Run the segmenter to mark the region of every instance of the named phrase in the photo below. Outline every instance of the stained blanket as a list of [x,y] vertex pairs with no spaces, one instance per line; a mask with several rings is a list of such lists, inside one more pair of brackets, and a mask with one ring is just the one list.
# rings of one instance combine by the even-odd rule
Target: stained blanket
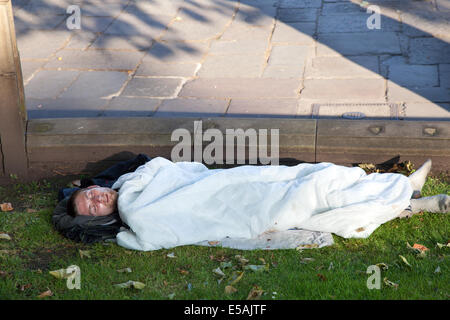
[[331,163],[301,164],[294,166],[242,166],[229,169],[209,169],[201,163],[191,162],[172,162],[160,156],[141,166],[134,172],[121,176],[112,187],[119,190],[118,206],[120,217],[131,228],[117,234],[117,243],[126,248],[145,251],[191,244],[203,244],[216,241],[226,243],[227,239],[261,239],[262,235],[275,232],[284,232],[293,228],[319,232],[333,233],[346,238],[366,238],[380,225],[398,216],[408,205],[413,191],[407,177],[396,173],[372,174],[368,175],[360,168],[339,166]]

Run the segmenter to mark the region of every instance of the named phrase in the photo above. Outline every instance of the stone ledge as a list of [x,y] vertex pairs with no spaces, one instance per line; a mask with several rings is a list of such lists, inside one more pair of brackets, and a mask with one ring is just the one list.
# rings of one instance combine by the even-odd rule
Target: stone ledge
[[[448,172],[450,161],[450,128],[445,121],[354,120],[316,119],[233,118],[112,118],[95,119],[89,118],[67,119],[47,119],[29,120],[27,130],[27,145],[30,179],[60,175],[84,173],[92,174],[116,161],[128,159],[134,154],[145,153],[152,157],[161,156],[169,158],[173,147],[179,141],[171,141],[172,130],[184,127],[191,135],[191,144],[195,137],[211,128],[217,129],[226,137],[226,129],[265,129],[279,129],[279,149],[280,165],[285,163],[281,159],[292,160],[292,163],[307,162],[331,162],[344,165],[364,162],[381,163],[399,155],[400,161],[410,160],[418,165],[429,157],[433,158],[433,172]],[[201,130],[198,123],[194,128],[194,121],[202,120]]]

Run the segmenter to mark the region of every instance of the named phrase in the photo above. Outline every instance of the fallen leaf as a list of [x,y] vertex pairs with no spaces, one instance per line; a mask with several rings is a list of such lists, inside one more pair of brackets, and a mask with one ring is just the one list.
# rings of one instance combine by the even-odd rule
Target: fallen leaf
[[256,300],[260,299],[261,295],[265,292],[259,286],[255,285],[250,291],[248,295],[246,300]]
[[212,270],[214,273],[220,276],[224,277],[226,276],[220,268],[220,267],[217,268]]
[[11,238],[8,234],[4,233],[0,233],[0,239],[3,240],[11,240]]
[[208,244],[212,246],[215,246],[219,244],[221,242],[219,241],[208,241]]
[[85,258],[91,258],[89,250],[79,250],[81,249],[78,250],[81,258],[87,257]]
[[79,267],[75,265],[72,265],[65,269],[60,269],[52,271],[49,271],[49,275],[50,274],[56,278],[59,279],[64,279],[68,278],[73,274],[75,273],[78,268],[79,271]]
[[230,285],[227,285],[224,290],[226,294],[231,294],[237,292],[237,289]]
[[244,274],[244,271],[240,272],[241,271],[236,271],[232,274],[231,279],[231,283],[230,281],[229,285],[234,285],[241,280]]
[[358,228],[354,231],[358,232],[361,232],[365,231],[365,228],[363,227],[359,227],[361,228]]
[[38,211],[36,210],[31,208],[27,208],[26,211],[26,213],[35,213]]
[[304,245],[300,245],[296,247],[296,250],[310,249],[314,248],[318,248],[320,246],[317,244],[302,244]]
[[6,212],[14,210],[11,204],[12,203],[4,203],[0,204],[0,210],[4,212]]
[[172,293],[168,295],[168,297],[171,301],[175,296],[175,293]]
[[412,251],[416,254],[417,254],[417,257],[421,258],[425,258],[427,253],[428,248],[419,244],[414,244],[414,246],[411,246],[407,241],[407,248]]
[[399,256],[405,264],[411,268],[413,267],[410,265],[405,257],[401,255],[399,255]]
[[379,263],[375,265],[377,266],[382,270],[388,270],[388,265],[385,263]]
[[132,269],[128,267],[126,268],[125,268],[117,270],[117,272],[121,273],[128,272],[126,273],[131,273],[132,271]]
[[319,273],[319,274],[316,275],[318,276],[320,280],[325,281],[327,281],[327,279],[324,275]]
[[179,268],[177,268],[177,269],[181,275],[185,275],[189,274],[189,271]]
[[383,280],[385,284],[396,289],[397,289],[399,285],[395,283],[390,281],[385,277]]
[[0,277],[3,277],[1,278],[9,276],[8,272],[0,270]]
[[446,244],[437,243],[438,248],[441,249],[445,247],[450,247],[450,242]]
[[311,262],[316,260],[313,258],[302,258],[301,260],[301,264],[302,263],[306,264],[307,262]]
[[230,268],[234,265],[231,264],[233,263],[229,261],[230,262],[222,262],[220,263],[220,267],[224,269],[229,268]]
[[48,297],[53,295],[52,291],[49,288],[49,290],[42,292],[39,296],[38,294],[38,298],[43,298]]
[[20,286],[20,291],[26,291],[24,290],[28,289],[32,287],[32,284],[30,283],[23,285]]
[[255,272],[269,271],[269,264],[264,264],[266,265],[248,265],[244,266],[244,269],[247,270],[251,270]]
[[249,261],[249,260],[244,258],[244,257],[240,255],[236,255],[235,257],[239,262],[240,263],[243,265],[247,264]]
[[133,287],[133,288],[141,290],[142,289],[145,287],[145,284],[141,283],[141,282],[129,280],[130,281],[128,281],[124,283],[116,284],[113,286],[120,288],[129,288]]

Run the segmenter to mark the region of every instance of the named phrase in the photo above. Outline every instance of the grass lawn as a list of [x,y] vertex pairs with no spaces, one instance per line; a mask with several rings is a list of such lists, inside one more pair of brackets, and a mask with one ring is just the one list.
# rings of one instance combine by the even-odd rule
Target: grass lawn
[[[0,212],[0,232],[9,235],[10,239],[0,239],[0,300],[13,299],[44,299],[48,300],[71,299],[218,299],[228,300],[246,299],[251,291],[261,300],[288,299],[450,299],[449,256],[450,248],[439,244],[446,245],[450,239],[450,215],[425,213],[416,215],[410,219],[396,219],[381,226],[367,239],[344,239],[334,235],[335,245],[321,249],[289,250],[268,250],[244,251],[214,247],[186,246],[150,252],[129,251],[112,243],[99,243],[92,245],[76,243],[64,238],[54,230],[51,224],[51,216],[56,203],[58,189],[66,185],[76,177],[65,177],[24,184],[0,187],[0,203],[10,202],[15,209],[11,212]],[[71,265],[78,265],[81,271],[81,290],[67,288],[65,279],[58,279],[48,273]],[[423,191],[424,196],[450,192],[450,182],[447,176],[428,178]],[[383,263],[388,267],[381,271],[381,289],[368,290],[366,282],[371,274],[366,273],[368,266]],[[144,289],[120,288],[113,286],[131,280],[145,284]],[[418,243],[429,248],[424,257],[407,248],[407,242],[411,245]],[[265,265],[262,271],[253,271],[245,265]],[[38,298],[40,294],[49,290],[52,296]],[[221,276],[212,271],[219,267],[226,276]],[[129,267],[132,272],[118,272]],[[403,256],[409,264],[405,263],[399,255]],[[228,286],[235,279],[231,290]]]

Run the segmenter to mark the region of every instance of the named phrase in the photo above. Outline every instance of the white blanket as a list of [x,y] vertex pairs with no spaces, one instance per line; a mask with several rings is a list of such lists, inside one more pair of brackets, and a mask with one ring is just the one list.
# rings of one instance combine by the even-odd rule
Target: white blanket
[[366,238],[380,225],[398,216],[409,204],[413,190],[407,177],[399,174],[366,174],[361,168],[338,166],[330,163],[302,164],[295,166],[242,166],[229,169],[209,169],[199,162],[176,162],[159,157],[150,161],[133,172],[121,176],[113,186],[114,190],[120,187],[118,205],[120,216],[131,229],[117,234],[117,243],[126,248],[145,251],[229,239],[256,239],[265,232],[283,231],[294,228],[333,233],[346,238]]

